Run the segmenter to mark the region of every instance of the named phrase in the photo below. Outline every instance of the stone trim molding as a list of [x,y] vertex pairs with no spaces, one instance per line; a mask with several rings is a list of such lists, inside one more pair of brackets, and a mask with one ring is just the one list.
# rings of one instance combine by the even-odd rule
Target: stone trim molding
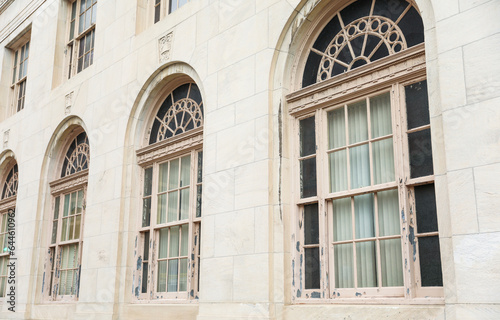
[[14,196],[0,200],[0,212],[3,212],[9,210],[7,209],[15,208],[16,204],[17,196]]
[[159,159],[169,156],[173,156],[184,151],[198,147],[203,144],[203,127],[199,127],[183,134],[167,139],[149,146],[140,149],[136,151],[138,164],[144,166],[155,162]]
[[56,195],[65,191],[69,191],[75,189],[77,189],[84,185],[88,183],[88,169],[81,171],[76,173],[54,181],[49,183],[51,190],[51,195]]
[[414,77],[420,73],[425,77],[426,69],[425,62],[424,44],[415,46],[397,54],[398,57],[392,56],[391,59],[381,59],[366,66],[355,69],[344,75],[337,76],[328,80],[321,82],[299,90],[286,96],[286,100],[289,107],[289,114],[295,116],[307,113],[325,103],[334,104],[350,99],[353,94],[358,95],[374,91],[398,80],[402,80],[410,75]]

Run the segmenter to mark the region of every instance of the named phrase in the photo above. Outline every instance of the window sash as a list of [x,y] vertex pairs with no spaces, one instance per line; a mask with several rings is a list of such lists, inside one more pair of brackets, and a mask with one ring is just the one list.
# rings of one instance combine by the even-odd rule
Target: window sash
[[[300,199],[300,191],[297,191],[296,200],[298,210],[302,211],[303,206],[312,203],[319,203],[320,212],[326,211],[328,216],[320,215],[320,225],[325,227],[319,229],[320,241],[319,248],[328,252],[328,259],[321,259],[321,279],[326,279],[326,270],[329,269],[329,283],[322,280],[320,289],[302,289],[301,297],[315,295],[319,292],[325,292],[328,299],[342,300],[347,297],[357,298],[356,294],[361,290],[368,296],[377,296],[389,298],[408,299],[428,296],[437,297],[442,297],[443,287],[424,288],[419,285],[420,274],[418,256],[415,262],[405,269],[403,263],[404,285],[399,287],[384,287],[377,283],[378,288],[335,288],[334,245],[351,244],[373,241],[376,243],[377,267],[377,275],[379,280],[381,271],[380,242],[392,239],[400,239],[402,260],[410,261],[410,245],[404,240],[408,233],[410,207],[414,204],[404,199],[408,199],[407,194],[412,186],[433,182],[433,175],[409,179],[409,168],[403,163],[410,163],[402,155],[409,156],[402,150],[408,150],[408,133],[429,129],[429,125],[422,126],[411,130],[406,130],[405,105],[402,94],[405,84],[419,82],[420,78],[412,78],[381,89],[360,100],[367,100],[368,110],[368,119],[370,119],[370,113],[369,99],[382,93],[389,92],[391,104],[392,133],[372,137],[371,123],[367,123],[368,139],[351,143],[346,142],[345,146],[328,146],[328,112],[340,109],[336,106],[317,109],[314,113],[316,117],[316,139],[318,147],[316,153],[318,170],[317,175],[318,196]],[[398,203],[399,213],[403,209],[407,216],[404,221],[399,220],[402,225],[400,236],[377,236],[347,241],[333,241],[333,236],[331,224],[333,219],[332,202],[337,199],[350,198],[368,193],[376,193],[390,189],[398,191]],[[346,149],[370,143],[370,185],[361,188],[330,192],[328,174],[328,155],[340,150]],[[395,174],[394,180],[374,185],[372,151],[371,143],[393,138],[393,146]],[[300,245],[300,254],[304,255],[304,250],[312,246],[304,245],[303,232],[298,230]],[[299,163],[306,157],[300,157],[297,143],[296,156],[297,173]],[[314,115],[309,113],[295,120],[297,125],[293,131],[298,132],[298,124],[300,120]],[[420,237],[436,236],[438,232],[415,236]],[[406,183],[400,186],[396,183],[401,177]],[[351,102],[339,106],[346,111]],[[302,216],[298,222],[303,225]],[[344,128],[348,136],[348,128]],[[302,262],[302,269],[306,265]],[[346,125],[348,120],[346,115]],[[406,289],[410,289],[409,294]]]
[[[199,237],[201,217],[197,216],[197,189],[202,186],[202,181],[198,179],[198,158],[202,154],[200,149],[195,149],[168,159],[155,162],[152,166],[143,168],[143,178],[142,183],[144,187],[142,193],[142,199],[151,199],[150,222],[148,226],[141,227],[139,231],[142,244],[142,253],[144,253],[144,242],[149,234],[149,240],[152,244],[148,250],[148,256],[143,258],[142,268],[147,267],[147,288],[142,287],[142,282],[146,273],[143,269],[139,270],[141,282],[141,287],[138,297],[139,301],[144,299],[171,300],[192,300],[191,292],[198,293],[198,281]],[[188,215],[181,220],[179,216],[172,221],[167,221],[168,205],[164,208],[165,212],[165,221],[159,219],[158,209],[161,197],[175,193],[180,194],[183,190],[189,192]],[[187,231],[187,250],[181,254],[181,247],[178,248],[179,254],[171,257],[170,250],[170,238],[172,230],[180,229],[177,239],[181,239],[183,232]],[[172,288],[174,274],[170,273],[170,292],[169,288],[169,271],[174,265],[177,260],[177,273],[176,291]],[[162,244],[161,232],[165,238],[165,231],[167,235],[167,256],[161,255]],[[148,169],[152,170],[151,175],[151,186],[145,184],[145,173]],[[160,168],[165,169],[166,175],[163,180],[164,184],[160,180]],[[180,215],[180,200],[176,198],[176,212]],[[189,174],[189,181],[186,185],[182,180],[182,176],[186,177],[186,170]],[[181,270],[180,266],[181,260],[185,265],[186,270]],[[175,171],[175,184],[171,178],[171,173]],[[183,166],[182,159],[189,160],[188,167],[185,161]],[[141,215],[141,226],[144,219]],[[159,279],[166,281],[160,284]],[[198,252],[194,256],[190,254],[194,252]],[[183,242],[178,240],[180,247]],[[185,278],[182,274],[186,273]]]

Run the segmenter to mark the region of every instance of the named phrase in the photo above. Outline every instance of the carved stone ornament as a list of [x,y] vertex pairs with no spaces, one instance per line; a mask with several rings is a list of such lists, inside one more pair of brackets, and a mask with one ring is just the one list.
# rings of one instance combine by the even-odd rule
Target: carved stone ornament
[[138,165],[147,165],[160,159],[167,156],[171,156],[202,145],[203,141],[202,128],[197,128],[183,134],[162,141],[138,150],[137,151]]
[[382,59],[371,63],[368,70],[363,67],[353,70],[348,73],[334,77],[325,81],[306,87],[286,96],[290,114],[296,116],[306,113],[326,103],[330,104],[334,104],[351,99],[353,95],[357,95],[364,91],[369,92],[388,85],[411,75],[420,74],[425,75],[425,57],[423,45],[418,45],[397,54],[400,55],[394,60],[387,60]]
[[306,20],[308,16],[319,3],[322,0],[310,0],[304,5],[300,11],[300,12],[296,17],[292,24],[292,39],[293,39],[296,33],[300,28],[305,20]]
[[5,131],[4,132],[3,143],[3,147],[4,149],[8,148],[9,137],[10,133],[10,129],[9,129]]
[[84,185],[88,183],[88,169],[81,171],[65,177],[54,181],[50,183],[51,192],[52,196],[58,194],[64,191],[70,191],[79,188]]
[[73,102],[73,98],[74,92],[71,92],[65,96],[65,114],[67,115],[71,113],[71,109]]
[[169,61],[171,57],[171,53],[173,36],[173,32],[174,31],[170,32],[166,35],[162,37],[158,40],[159,58],[159,63],[164,63]]

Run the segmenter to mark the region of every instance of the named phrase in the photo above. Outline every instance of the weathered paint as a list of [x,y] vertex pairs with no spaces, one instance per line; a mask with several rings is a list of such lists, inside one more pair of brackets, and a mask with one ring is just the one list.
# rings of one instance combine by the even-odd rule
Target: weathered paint
[[302,281],[302,270],[303,260],[303,256],[301,253],[300,257],[299,278],[300,284],[300,288],[303,288]]
[[299,288],[297,291],[297,297],[300,298],[301,296],[301,291]]
[[296,247],[297,252],[300,252],[300,242],[298,241],[297,240]]
[[137,270],[140,270],[142,266],[142,258],[140,255],[137,260]]
[[356,297],[358,297],[362,296],[362,294],[358,292],[355,293]]
[[139,292],[140,294],[139,290],[139,286],[138,285],[135,289],[135,296],[138,297],[139,297]]
[[317,299],[321,298],[321,293],[319,292],[312,292],[311,294],[311,298],[319,298]]
[[193,297],[194,297],[194,292],[193,288],[190,292],[190,296]]
[[45,272],[43,273],[42,284],[42,295],[44,291],[45,279]]
[[404,209],[402,209],[401,212],[401,217],[403,222],[407,221],[405,220],[405,216]]
[[414,227],[410,225],[409,232],[409,239],[411,246],[412,244],[413,252],[413,261],[416,261],[416,245],[414,231]]
[[294,288],[295,284],[295,259],[293,259],[292,262],[292,285]]

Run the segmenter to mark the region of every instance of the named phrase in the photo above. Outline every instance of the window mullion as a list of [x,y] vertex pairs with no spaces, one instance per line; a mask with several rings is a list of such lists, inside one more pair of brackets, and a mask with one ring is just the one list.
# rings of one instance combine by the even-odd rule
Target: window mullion
[[356,231],[355,227],[356,223],[355,214],[355,208],[354,197],[350,197],[351,207],[352,235],[353,243],[352,241],[353,253],[353,270],[354,288],[356,289],[358,288],[357,269],[357,261],[356,246],[356,242],[354,241],[356,238]]

